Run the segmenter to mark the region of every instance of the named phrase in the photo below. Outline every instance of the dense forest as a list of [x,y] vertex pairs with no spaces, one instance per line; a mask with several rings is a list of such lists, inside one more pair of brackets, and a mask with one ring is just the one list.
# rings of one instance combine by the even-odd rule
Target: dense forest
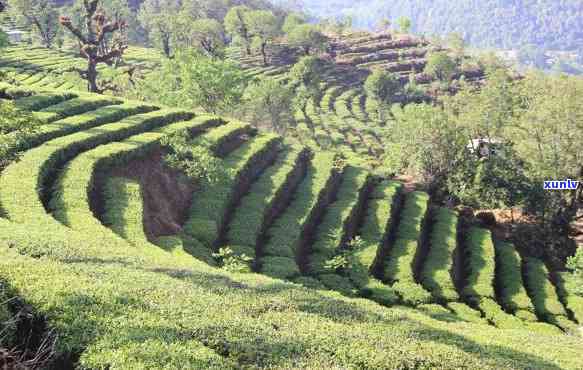
[[514,49],[532,44],[545,49],[572,50],[583,51],[583,2],[578,0],[489,0],[485,1],[471,0],[375,0],[371,1],[355,0],[341,0],[329,1],[311,0],[283,1],[274,0],[275,3],[285,3],[292,6],[298,6],[319,17],[351,17],[353,26],[370,29],[376,28],[381,20],[388,18],[395,24],[400,16],[412,19],[412,29],[414,33],[443,35],[453,32],[461,33],[467,42],[474,46]]

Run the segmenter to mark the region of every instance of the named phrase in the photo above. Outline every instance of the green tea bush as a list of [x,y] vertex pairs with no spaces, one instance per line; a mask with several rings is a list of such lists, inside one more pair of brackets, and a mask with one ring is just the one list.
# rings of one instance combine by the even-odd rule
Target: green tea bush
[[557,292],[559,297],[566,307],[568,311],[570,311],[579,324],[583,324],[583,297],[574,293],[582,288],[578,285],[579,282],[573,274],[568,272],[562,272],[560,273],[556,273]]
[[224,122],[214,116],[199,116],[191,120],[171,123],[184,116],[172,114],[160,117],[167,125],[154,130],[132,136],[123,141],[106,144],[80,154],[74,159],[67,163],[56,182],[53,197],[50,201],[49,206],[55,218],[71,228],[91,232],[100,228],[101,224],[96,220],[90,207],[92,198],[96,193],[99,176],[110,169],[127,163],[131,160],[144,157],[160,144],[161,139],[165,136],[181,131],[188,131],[193,135]]
[[264,171],[256,182],[251,187],[249,193],[242,198],[239,206],[234,212],[227,236],[228,243],[255,246],[259,244],[259,239],[273,221],[273,217],[279,213],[284,201],[291,197],[291,191],[302,178],[302,168],[308,154],[307,150],[297,147],[291,147],[285,149],[278,157],[275,163]]
[[[168,110],[148,113],[127,117],[129,113],[136,113],[140,111],[140,107],[132,106],[129,112],[121,108],[115,110],[106,118],[106,122],[123,118],[121,121],[103,125],[97,128],[89,129],[70,135],[52,140],[34,149],[28,151],[21,157],[20,161],[6,168],[0,177],[0,205],[9,219],[18,222],[25,222],[31,219],[42,220],[50,220],[46,213],[44,206],[39,196],[39,191],[46,191],[50,189],[43,189],[47,180],[53,176],[57,167],[79,153],[109,142],[124,139],[135,134],[154,129],[170,122],[193,117],[190,113]],[[102,122],[91,115],[88,120],[92,124],[98,124]]]
[[428,207],[429,197],[426,193],[418,192],[408,193],[405,199],[405,204],[400,216],[400,222],[396,234],[396,239],[391,247],[389,255],[386,262],[384,274],[385,278],[389,281],[394,281],[403,280],[414,281],[413,264],[417,250],[421,235],[422,224]]
[[425,218],[429,203],[429,195],[422,192],[416,191],[406,195],[404,207],[400,215],[400,222],[396,234],[396,239],[391,246],[384,268],[384,278],[389,282],[393,283],[393,287],[400,296],[404,303],[414,305],[431,302],[431,294],[416,282],[415,275],[414,266],[417,254],[420,247],[422,227]]
[[35,111],[39,111],[46,108],[51,106],[73,98],[77,97],[77,95],[66,92],[61,93],[53,92],[43,92],[30,96],[19,98],[15,100],[15,105],[19,108],[24,110]]
[[111,97],[88,95],[87,96],[79,95],[79,97],[70,99],[43,109],[38,111],[35,115],[45,123],[49,123],[67,117],[79,115],[103,107],[113,105],[119,105],[123,103],[123,101],[119,99]]
[[524,284],[522,276],[522,259],[518,252],[512,244],[508,243],[495,243],[497,272],[496,273],[496,281],[500,294],[500,300],[502,305],[507,311],[525,319],[529,319],[536,322],[535,310],[530,298],[527,293]]
[[495,298],[494,286],[495,270],[495,251],[490,230],[473,227],[468,230],[466,237],[465,256],[466,283],[462,293],[465,299],[473,303],[477,304],[481,297]]
[[143,199],[140,184],[132,180],[119,177],[115,177],[107,179],[103,190],[104,212],[102,219],[104,224],[130,243],[136,245],[142,244],[148,242],[144,229]]
[[435,299],[443,302],[459,300],[459,297],[452,274],[454,255],[457,245],[457,238],[458,218],[455,212],[446,208],[439,208],[435,213],[432,229],[429,242],[429,251],[421,272],[421,281],[424,287],[430,291]]
[[[295,197],[287,208],[275,221],[267,233],[268,238],[264,248],[265,257],[263,261],[262,271],[271,272],[295,272],[295,269],[284,269],[283,271],[272,265],[275,260],[271,260],[267,257],[286,257],[293,261],[300,254],[299,250],[305,231],[314,215],[323,204],[335,179],[337,172],[334,166],[336,155],[329,152],[316,152],[309,164],[305,178],[299,185],[295,193]],[[274,277],[292,279],[295,275],[269,275]]]
[[370,271],[374,268],[378,257],[384,245],[384,241],[389,234],[394,223],[393,216],[396,202],[399,197],[402,185],[396,182],[385,180],[375,186],[370,195],[366,213],[362,226],[359,232],[362,242],[362,246],[354,251],[352,255],[355,261],[355,266],[349,271],[349,275],[353,283],[360,288],[360,294],[376,301],[382,304],[392,304],[397,301],[397,297],[393,289],[370,275]]
[[526,280],[526,287],[535,309],[538,316],[542,319],[549,322],[555,321],[557,316],[562,316],[566,318],[567,314],[563,305],[560,301],[555,287],[549,279],[549,273],[543,261],[539,259],[531,257],[525,258]]
[[495,300],[491,298],[487,297],[481,297],[479,301],[477,306],[484,315],[485,319],[499,328],[504,329],[523,329],[524,327],[522,322],[519,318],[504,312]]
[[[323,264],[309,262],[310,266],[310,272],[317,274],[325,273],[331,269],[325,266],[336,258],[340,262],[342,251],[344,249],[351,250],[350,246],[342,244],[347,244],[356,232],[357,216],[371,179],[368,171],[358,167],[347,166],[344,170],[342,177],[342,181],[336,195],[336,200],[326,207],[326,212],[321,222],[318,226],[315,234],[314,241],[310,247],[310,252],[328,260]],[[344,271],[347,272],[351,269],[344,265]]]
[[280,138],[271,134],[264,134],[248,141],[225,158],[223,163],[226,173],[220,181],[211,185],[207,184],[203,186],[200,192],[195,196],[191,206],[188,219],[184,227],[184,232],[194,237],[207,245],[211,249],[222,235],[227,220],[233,210],[234,203],[241,196],[239,188],[244,181],[251,182],[269,163],[273,158],[280,143]]

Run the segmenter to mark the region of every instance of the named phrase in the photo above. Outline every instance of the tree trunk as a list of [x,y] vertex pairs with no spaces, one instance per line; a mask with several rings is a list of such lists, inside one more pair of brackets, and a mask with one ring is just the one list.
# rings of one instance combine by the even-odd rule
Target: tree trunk
[[265,42],[261,44],[261,53],[263,57],[263,62],[264,66],[267,66],[268,64],[267,56],[266,51],[267,42],[266,44]]
[[101,93],[97,85],[97,72],[96,65],[97,64],[90,60],[88,61],[87,76],[88,88],[89,92],[97,93]]
[[170,52],[171,52],[170,47],[169,37],[167,36],[163,36],[162,38],[163,50],[164,54],[169,58],[171,57]]

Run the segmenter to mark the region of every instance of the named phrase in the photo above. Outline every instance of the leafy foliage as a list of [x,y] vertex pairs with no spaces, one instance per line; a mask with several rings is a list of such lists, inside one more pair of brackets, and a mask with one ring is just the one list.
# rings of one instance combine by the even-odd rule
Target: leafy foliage
[[243,98],[243,109],[246,119],[260,127],[266,126],[280,134],[285,134],[291,123],[292,107],[294,94],[292,89],[284,83],[270,78],[262,78],[249,84],[246,89]]
[[220,260],[222,264],[222,268],[230,272],[237,272],[239,273],[250,272],[249,262],[254,259],[244,254],[238,254],[234,253],[232,249],[228,248],[220,248],[219,252],[213,254],[213,258],[214,257]]
[[453,77],[457,70],[457,66],[454,60],[445,52],[435,52],[429,56],[426,67],[425,68],[425,72],[441,81],[449,82]]
[[136,94],[150,101],[155,101],[170,106],[195,108],[199,107],[213,113],[230,111],[241,101],[248,78],[241,69],[232,62],[208,57],[194,51],[183,51],[176,54],[174,58],[163,62],[159,73],[148,75],[144,81],[136,88]]
[[41,123],[28,111],[17,108],[14,102],[2,100],[0,103],[0,168],[4,167],[11,161],[15,159],[17,150],[22,147],[26,147],[27,144],[38,131],[38,125]]
[[310,55],[313,50],[322,51],[327,47],[328,41],[327,37],[319,30],[317,26],[310,24],[301,24],[292,28],[288,35],[288,42],[292,45],[302,49],[306,55]]
[[206,146],[198,145],[194,145],[188,134],[184,132],[180,132],[176,134],[166,137],[162,141],[162,145],[169,149],[169,153],[165,154],[164,160],[167,165],[172,168],[180,171],[194,181],[201,184],[207,185],[211,185],[220,181],[226,175],[221,162]]

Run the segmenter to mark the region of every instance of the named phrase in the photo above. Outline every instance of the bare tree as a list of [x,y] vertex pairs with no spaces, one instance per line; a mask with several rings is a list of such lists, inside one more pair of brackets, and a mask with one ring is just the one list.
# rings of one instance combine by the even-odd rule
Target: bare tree
[[87,59],[87,68],[83,70],[81,69],[76,69],[80,76],[87,81],[88,87],[88,91],[101,94],[108,90],[117,90],[112,81],[104,81],[99,85],[97,81],[98,75],[97,66],[101,63],[109,65],[117,64],[128,46],[127,39],[123,36],[126,26],[125,21],[118,19],[114,21],[109,21],[102,9],[98,9],[99,0],[84,0],[86,25],[85,26],[85,35],[80,28],[73,25],[69,17],[61,16],[59,20],[61,25],[71,32],[79,40],[81,55]]

